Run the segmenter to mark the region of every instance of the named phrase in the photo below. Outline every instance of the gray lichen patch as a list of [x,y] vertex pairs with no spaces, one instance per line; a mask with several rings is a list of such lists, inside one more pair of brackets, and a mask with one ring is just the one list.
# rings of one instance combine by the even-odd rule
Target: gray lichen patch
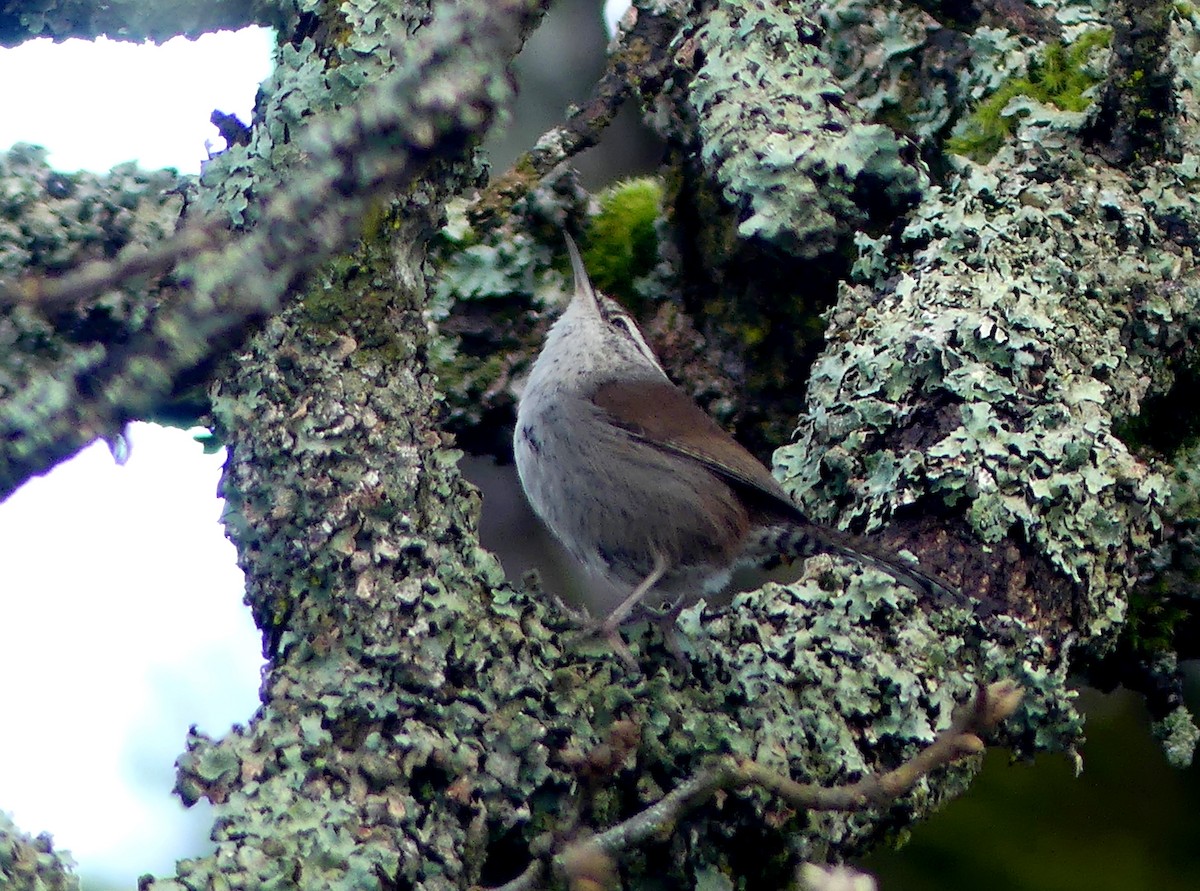
[[742,239],[761,238],[799,257],[810,259],[833,250],[852,230],[870,224],[873,213],[892,212],[917,200],[925,185],[916,168],[904,160],[901,141],[888,127],[866,122],[861,114],[847,104],[843,87],[828,73],[828,57],[820,45],[820,31],[803,17],[802,4],[761,2],[717,4],[695,36],[696,58],[703,59],[691,82],[688,100],[696,117],[702,162],[707,175],[719,184],[724,199],[737,213],[737,233]]
[[429,335],[416,292],[377,293],[393,255],[372,240],[349,260],[331,265],[312,290],[322,298],[319,312],[304,302],[273,319],[238,358],[238,371],[213,389],[214,413],[231,446],[224,484],[227,523],[247,572],[247,597],[278,656],[264,690],[264,706],[251,727],[217,742],[194,736],[180,765],[178,788],[186,801],[205,796],[218,805],[215,857],[182,863],[177,878],[161,887],[207,887],[218,873],[233,887],[259,888],[287,879],[306,887],[354,888],[402,881],[428,888],[459,887],[480,881],[489,835],[501,825],[521,823],[527,797],[546,779],[544,729],[532,722],[549,680],[530,667],[529,639],[501,597],[489,616],[490,590],[502,586],[501,567],[475,543],[474,526],[479,500],[456,473],[457,456],[432,425],[438,395],[416,359]]
[[[142,329],[160,301],[160,286],[113,288],[91,300],[47,308],[39,301],[40,285],[85,263],[132,255],[152,247],[175,231],[184,202],[177,188],[184,181],[173,170],[145,171],[132,164],[119,165],[106,174],[58,172],[48,165],[44,148],[19,144],[0,156],[0,285],[8,302],[0,316],[0,429],[8,458],[0,469],[0,491],[7,492],[25,479],[19,473],[31,464],[47,467],[99,436],[116,436],[124,422],[80,406],[64,419],[64,411],[77,406],[77,388],[89,386],[90,375]],[[127,394],[133,402],[138,396],[133,388]]]
[[1091,97],[1081,94],[1105,75],[1104,53],[1092,52],[1109,38],[1109,4],[1078,0],[1039,6],[991,6],[983,4],[951,8],[944,5],[858,0],[837,0],[823,5],[815,15],[825,31],[824,44],[834,73],[850,101],[871,120],[884,123],[941,153],[940,139],[952,130],[959,140],[968,132],[977,137],[970,147],[986,145],[991,152],[1013,131],[1003,107],[1012,96],[1023,95],[1052,100],[1061,108],[1081,110]]
[[[710,756],[726,752],[752,758],[795,778],[827,785],[851,782],[867,772],[888,770],[927,744],[949,724],[954,707],[970,697],[978,686],[1000,677],[1013,678],[1027,689],[1026,704],[999,741],[1026,755],[1044,749],[1069,749],[1079,738],[1081,723],[1066,685],[1067,657],[1018,620],[979,620],[966,608],[924,612],[911,594],[876,572],[853,571],[842,562],[822,558],[808,562],[809,577],[788,585],[774,585],[737,597],[726,611],[687,610],[680,620],[680,641],[690,661],[687,673],[668,663],[637,685],[620,714],[642,728],[643,757],[673,768],[680,780]],[[704,853],[709,865],[731,874],[745,874],[736,849],[713,843],[722,833],[758,832],[764,859],[776,855],[781,862],[853,854],[965,789],[978,765],[967,761],[936,781],[924,782],[892,807],[854,815],[796,813],[756,791],[732,795],[721,816],[696,819],[682,838],[669,841],[677,852]],[[634,633],[635,647],[657,653],[657,636]],[[581,705],[598,701],[596,688],[571,688]]]
[[59,273],[91,260],[106,259],[128,245],[153,245],[175,230],[183,203],[182,195],[174,190],[186,180],[172,170],[146,171],[131,163],[118,165],[106,174],[56,171],[49,166],[45,148],[19,143],[0,156],[0,278],[39,272]]
[[[857,283],[846,285],[829,319],[829,348],[811,372],[810,410],[800,422],[796,443],[777,452],[778,470],[813,512],[870,529],[919,503],[922,512],[938,502],[960,518],[997,562],[972,566],[963,576],[964,591],[995,596],[1054,639],[1071,633],[1100,651],[1112,645],[1125,617],[1128,591],[1139,565],[1173,511],[1162,466],[1137,455],[1114,433],[1114,419],[1137,414],[1146,396],[1170,385],[1170,358],[1196,347],[1200,298],[1189,233],[1197,231],[1195,133],[1181,137],[1185,152],[1128,174],[1097,163],[1082,153],[1076,134],[1084,118],[1024,99],[1022,128],[986,167],[965,162],[915,210],[897,243],[861,238]],[[1186,66],[1176,84],[1181,106],[1191,107],[1196,30],[1190,20],[1180,20],[1172,37],[1174,57]],[[1021,554],[1026,570],[999,572],[999,560],[1009,548]],[[1033,590],[1061,592],[1058,598],[1036,599]]]

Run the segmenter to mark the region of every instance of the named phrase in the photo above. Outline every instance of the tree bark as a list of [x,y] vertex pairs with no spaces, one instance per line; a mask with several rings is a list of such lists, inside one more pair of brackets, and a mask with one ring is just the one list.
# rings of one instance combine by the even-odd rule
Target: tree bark
[[[631,678],[618,660],[567,645],[570,626],[542,591],[514,588],[475,537],[478,497],[459,475],[431,362],[448,371],[443,387],[489,379],[497,408],[509,407],[564,279],[549,263],[557,225],[587,212],[588,196],[551,167],[585,144],[609,116],[591,108],[473,202],[463,226],[444,233],[436,302],[424,253],[451,196],[482,180],[471,151],[509,97],[506,68],[540,12],[537,3],[412,3],[366,12],[353,5],[287,18],[248,140],[214,161],[162,257],[153,250],[184,201],[146,182],[122,208],[155,227],[124,225],[118,238],[64,231],[54,262],[28,250],[0,293],[10,355],[3,363],[5,491],[126,420],[195,399],[228,450],[225,518],[271,658],[255,720],[218,741],[194,735],[179,763],[178,793],[216,805],[215,851],[146,888],[451,888],[577,878],[561,856],[578,838],[646,823],[657,804],[738,762],[802,784],[847,785],[907,763],[953,725],[953,706],[999,678],[1018,682],[1027,696],[999,738],[1022,754],[1071,749],[1081,736],[1067,673],[1123,657],[1166,691],[1153,700],[1170,752],[1189,759],[1196,729],[1173,696],[1172,649],[1121,636],[1138,572],[1181,559],[1164,530],[1190,530],[1196,502],[1186,441],[1154,449],[1116,436],[1170,387],[1195,346],[1197,285],[1194,274],[1197,19],[1178,5],[1064,4],[1062,9],[957,5],[954,15],[896,3],[672,3],[639,7],[619,65],[628,88],[601,83],[598,102],[639,92],[671,151],[660,263],[639,282],[650,330],[671,367],[708,370],[690,386],[761,445],[803,411],[794,439],[776,454],[776,471],[814,517],[871,533],[929,563],[979,602],[925,603],[884,576],[816,557],[800,581],[740,594],[725,611],[688,610],[678,620],[687,664],[674,662],[656,629],[629,630],[645,673]],[[786,781],[708,787],[678,819],[611,850],[626,885],[782,887],[801,861],[841,861],[911,824],[968,786],[976,760],[914,781],[900,800],[846,812],[806,810],[773,793]],[[483,278],[506,353],[475,364],[462,343],[431,333],[428,318],[475,312]],[[51,171],[18,151],[6,160],[18,181],[32,183],[24,218],[64,200]],[[94,201],[121,187],[129,172],[72,183]],[[55,279],[48,272],[78,265],[100,241],[113,262]],[[1130,140],[1133,120],[1155,120],[1161,139]],[[953,135],[973,154],[995,144],[991,157],[974,162],[948,152]],[[1158,86],[1129,96],[1138,58]],[[820,312],[828,312],[820,345],[810,335]]]

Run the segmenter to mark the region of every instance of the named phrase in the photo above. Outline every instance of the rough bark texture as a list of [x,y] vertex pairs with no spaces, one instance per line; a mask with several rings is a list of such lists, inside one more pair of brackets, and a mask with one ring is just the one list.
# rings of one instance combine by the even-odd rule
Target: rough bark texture
[[12,46],[31,39],[48,38],[60,41],[70,38],[94,39],[101,35],[116,40],[163,42],[180,35],[193,39],[205,33],[223,29],[233,30],[255,24],[277,27],[286,23],[290,4],[258,0],[212,0],[204,3],[166,2],[159,0],[114,0],[100,4],[82,0],[3,0],[0,4],[0,46]]
[[[676,159],[667,185],[667,259],[692,263],[690,277],[659,267],[640,284],[650,297],[679,286],[690,329],[756,372],[723,392],[763,399],[785,387],[807,405],[794,442],[777,454],[778,473],[818,518],[885,534],[1000,610],[924,604],[886,578],[821,557],[798,583],[741,594],[726,612],[687,611],[679,620],[687,665],[672,661],[655,630],[630,631],[646,672],[630,678],[618,660],[564,644],[560,616],[538,591],[514,591],[474,535],[478,504],[442,431],[431,356],[454,368],[456,344],[431,336],[424,249],[450,195],[476,178],[468,151],[506,95],[502,71],[532,13],[514,2],[450,16],[448,4],[347,4],[290,17],[247,144],[231,149],[208,170],[193,209],[251,233],[222,247],[224,261],[292,245],[295,268],[264,260],[241,284],[271,292],[249,304],[269,317],[249,340],[234,327],[231,354],[164,364],[166,378],[121,374],[144,389],[91,400],[73,355],[107,356],[107,336],[87,328],[84,350],[66,351],[80,318],[140,330],[167,316],[149,294],[94,300],[54,320],[12,299],[5,302],[4,413],[11,483],[198,380],[209,385],[205,405],[230,454],[224,480],[226,518],[272,658],[255,720],[222,740],[190,739],[177,786],[186,801],[206,796],[217,806],[216,851],[152,887],[459,888],[507,881],[581,831],[602,829],[647,808],[717,754],[738,753],[804,781],[841,782],[894,765],[931,740],[976,685],[1007,676],[1029,691],[1004,740],[1024,753],[1073,747],[1081,727],[1065,679],[1082,644],[1092,656],[1115,647],[1140,556],[1194,513],[1192,463],[1137,455],[1113,433],[1115,419],[1137,417],[1148,395],[1169,391],[1174,367],[1195,348],[1197,285],[1191,257],[1195,231],[1197,20],[1178,6],[1162,6],[1168,51],[1143,60],[1171,90],[1161,142],[1130,145],[1114,123],[1116,168],[1087,152],[1106,132],[1034,96],[1049,47],[1110,28],[1126,75],[1155,41],[1113,23],[1126,9],[1081,1],[1012,15],[882,2],[759,3],[660,4],[654,11],[673,71],[641,85]],[[970,781],[970,763],[928,780],[892,807],[853,815],[794,813],[760,792],[730,794],[622,861],[627,885],[782,887],[800,860],[840,859],[919,819]],[[505,307],[532,347],[531,322],[563,289],[541,235],[587,199],[560,177],[518,199],[511,219],[446,235],[462,248],[442,273],[438,318],[482,295]],[[986,167],[942,153],[945,136],[970,130],[989,95],[1025,78],[1002,110],[1014,120]],[[9,212],[7,243],[25,246],[2,276],[52,269],[17,222],[53,215],[52,173],[32,170],[30,199]],[[777,360],[808,348],[787,321],[829,307],[825,349],[809,374]],[[220,273],[200,259],[168,283],[222,305]],[[1190,758],[1191,719],[1164,699],[1162,731],[1177,759]],[[272,197],[310,174],[320,187],[285,228]],[[406,120],[361,100],[393,70],[417,79],[394,97]],[[130,219],[158,220],[172,201],[140,189]],[[1096,40],[1074,58],[1100,82],[1110,50]],[[59,263],[75,265],[90,236],[65,233]],[[528,357],[513,347],[496,378],[504,391]],[[105,236],[109,255],[127,240],[153,241],[170,227],[154,232]],[[1129,120],[1133,101],[1107,103],[1115,120]],[[75,431],[73,405],[101,420]],[[1170,651],[1158,650],[1158,679],[1169,678]],[[325,254],[297,231],[326,237]],[[347,251],[311,272],[314,257]]]

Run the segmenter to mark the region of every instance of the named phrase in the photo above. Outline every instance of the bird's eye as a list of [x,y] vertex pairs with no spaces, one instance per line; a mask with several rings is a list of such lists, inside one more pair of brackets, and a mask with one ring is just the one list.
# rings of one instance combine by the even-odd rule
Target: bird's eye
[[636,339],[636,329],[632,320],[628,317],[624,315],[615,315],[610,320],[613,325],[624,329],[629,336]]

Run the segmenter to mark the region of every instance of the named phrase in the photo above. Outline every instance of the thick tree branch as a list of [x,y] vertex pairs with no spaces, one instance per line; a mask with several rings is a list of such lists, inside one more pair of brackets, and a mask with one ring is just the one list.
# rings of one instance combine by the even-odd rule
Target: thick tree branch
[[24,0],[0,0],[0,46],[14,46],[27,40],[48,37],[60,41],[70,38],[92,39],[103,36],[118,40],[162,42],[180,35],[193,39],[205,33],[221,30],[233,30],[255,24],[277,27],[284,26],[289,11],[282,2],[267,0],[219,0],[205,3],[167,2],[156,0],[111,0],[105,3],[95,3],[88,0],[56,0],[52,2],[28,2]]
[[8,891],[79,891],[80,881],[69,866],[70,858],[63,858],[60,852],[56,853],[51,837],[46,833],[34,838],[20,831],[4,811],[0,809],[0,886]]
[[48,318],[95,301],[104,292],[128,286],[137,279],[161,275],[174,268],[177,264],[207,251],[213,251],[228,240],[228,233],[210,223],[190,226],[168,240],[146,247],[136,244],[128,247],[113,261],[93,261],[68,276],[60,278],[28,277],[7,288],[0,281],[0,312],[22,304]]
[[[245,235],[225,237],[220,248],[197,255],[176,275],[191,280],[188,292],[163,306],[143,333],[119,349],[78,360],[58,382],[57,410],[45,411],[44,381],[34,381],[29,392],[14,395],[0,411],[0,438],[10,453],[0,472],[0,497],[102,434],[115,432],[170,392],[178,375],[236,344],[254,322],[278,310],[285,296],[315,266],[354,242],[366,213],[380,197],[417,177],[434,158],[459,156],[475,137],[485,131],[512,91],[504,72],[539,4],[534,0],[508,0],[447,11],[402,50],[406,63],[363,92],[361,100],[314,122],[298,139],[299,155],[308,159],[304,172],[270,198],[256,227]],[[109,266],[90,267],[53,285],[24,285],[24,294],[46,293],[79,300],[124,280],[117,272],[142,272],[137,259],[126,259]],[[212,237],[206,223],[198,233],[193,228],[153,253],[153,268],[160,269],[191,255]],[[30,411],[40,411],[39,422],[30,424]],[[0,304],[15,302],[10,293]]]

